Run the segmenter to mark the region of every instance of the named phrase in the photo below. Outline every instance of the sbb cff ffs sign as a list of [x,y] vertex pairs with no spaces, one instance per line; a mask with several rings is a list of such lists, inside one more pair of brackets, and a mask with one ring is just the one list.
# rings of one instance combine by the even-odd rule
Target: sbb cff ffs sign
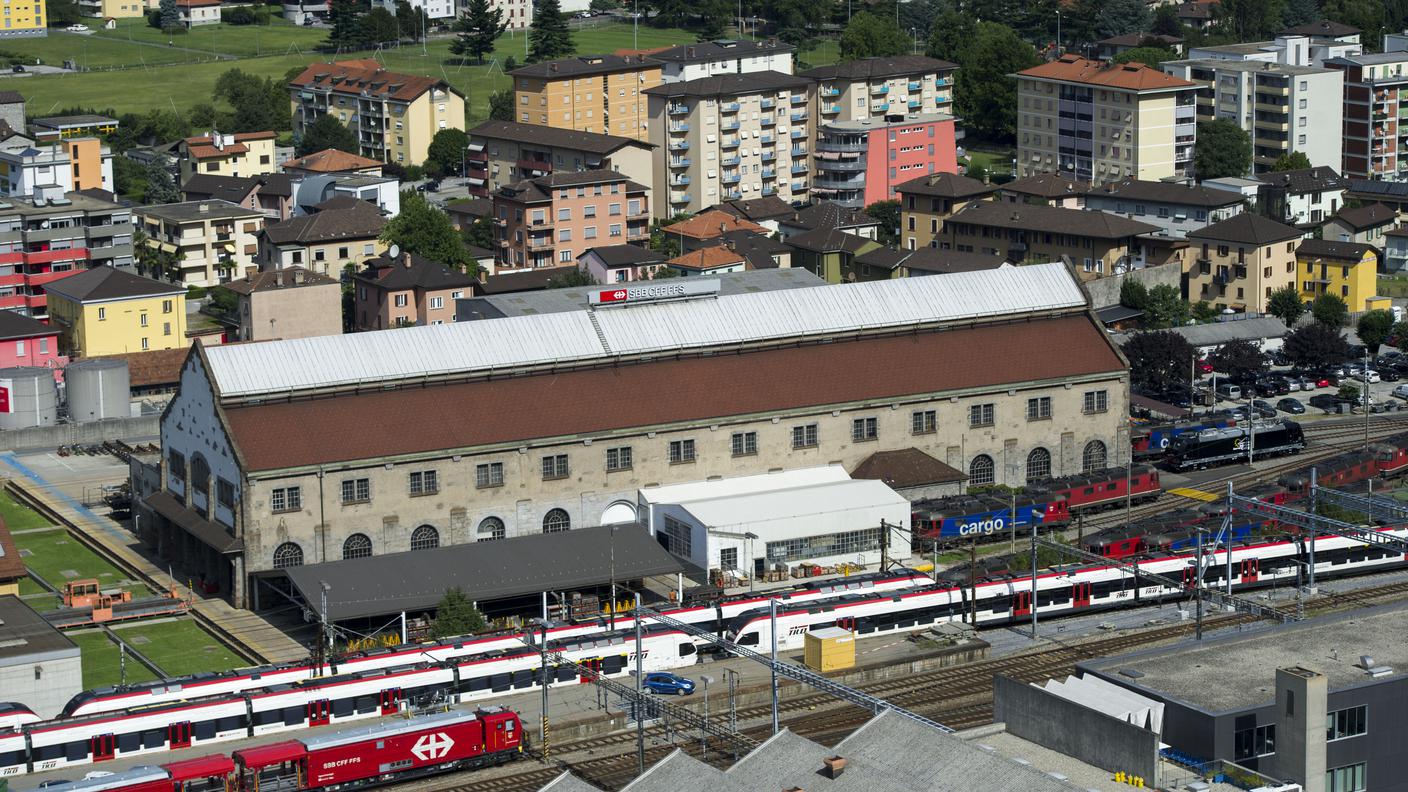
[[699,278],[676,281],[672,283],[654,283],[645,285],[622,286],[594,291],[589,294],[589,304],[594,305],[614,305],[631,304],[705,296],[714,296],[719,293],[720,283],[716,278]]

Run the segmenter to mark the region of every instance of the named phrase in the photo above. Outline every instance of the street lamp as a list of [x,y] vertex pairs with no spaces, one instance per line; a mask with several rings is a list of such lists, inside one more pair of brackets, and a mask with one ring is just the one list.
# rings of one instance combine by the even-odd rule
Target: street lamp
[[704,753],[707,759],[707,738],[709,722],[708,691],[710,683],[714,681],[712,677],[708,675],[701,675],[700,678],[703,684],[703,728],[701,732],[701,747]]

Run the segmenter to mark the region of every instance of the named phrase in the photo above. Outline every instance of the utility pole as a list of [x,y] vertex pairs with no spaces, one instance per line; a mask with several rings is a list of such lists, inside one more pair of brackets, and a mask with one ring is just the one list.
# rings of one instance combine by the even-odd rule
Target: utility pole
[[775,736],[779,730],[779,696],[777,666],[778,661],[777,648],[777,598],[769,599],[770,615],[771,659],[771,674],[772,732]]
[[1031,624],[1033,642],[1038,638],[1038,609],[1037,570],[1038,566],[1037,555],[1037,527],[1034,519],[1031,526]]
[[120,657],[120,685],[125,686],[126,676],[125,672],[126,660],[126,643],[123,641],[119,641]]
[[1015,533],[1017,525],[1016,502],[1016,492],[1014,488],[1010,492],[1010,522],[1009,531],[1010,541],[1009,552],[1015,553]]
[[975,629],[977,625],[976,613],[976,536],[970,537],[970,573],[969,588],[970,622]]
[[[1195,416],[1198,392],[1196,384],[1197,376],[1197,363],[1198,359],[1196,351],[1191,354],[1190,373],[1190,404],[1188,414],[1190,420]],[[1058,20],[1058,32],[1060,16],[1058,10],[1057,14]],[[1059,31],[1058,33],[1058,51],[1059,49]]]
[[325,582],[320,580],[320,595],[322,635],[323,649],[321,654],[324,660],[330,657],[333,649],[333,627],[328,618],[328,593],[331,587]]
[[[1308,554],[1308,590],[1313,593],[1315,589],[1315,548],[1316,532],[1311,528],[1306,539],[1306,543]],[[1310,513],[1318,516],[1317,468],[1312,466],[1310,474]]]
[[549,730],[549,699],[548,692],[549,684],[547,652],[547,624],[544,620],[540,625],[541,632],[540,643],[541,667],[540,673],[541,691],[541,743],[542,759],[546,761],[550,755]]
[[1196,534],[1196,555],[1194,583],[1195,588],[1196,608],[1195,639],[1201,641],[1202,639],[1203,607],[1202,596],[1202,583],[1203,532],[1199,529]]
[[889,556],[888,552],[889,546],[889,532],[891,527],[883,517],[880,521],[880,544],[881,554],[880,571],[886,571],[889,567]]
[[610,535],[610,597],[609,622],[611,631],[615,631],[615,621],[614,614],[616,606],[616,583],[614,561],[614,541],[617,527],[614,523],[609,529]]
[[1370,427],[1371,397],[1370,399],[1369,362],[1368,348],[1366,344],[1365,350],[1363,376],[1363,406],[1365,417],[1365,433],[1364,437],[1366,445],[1369,443]]
[[645,749],[643,719],[644,718],[642,694],[643,670],[642,624],[643,620],[640,614],[640,595],[637,591],[635,595],[635,609],[634,614],[636,665],[635,683],[636,693],[634,704],[637,726],[637,743],[638,775],[643,775],[645,771]]

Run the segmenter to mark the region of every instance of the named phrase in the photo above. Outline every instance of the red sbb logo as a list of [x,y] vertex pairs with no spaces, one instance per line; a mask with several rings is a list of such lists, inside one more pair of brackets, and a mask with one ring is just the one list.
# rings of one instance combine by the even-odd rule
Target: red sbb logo
[[617,289],[613,290],[607,290],[600,292],[598,298],[601,303],[623,302],[627,300],[629,296],[628,290],[623,289]]

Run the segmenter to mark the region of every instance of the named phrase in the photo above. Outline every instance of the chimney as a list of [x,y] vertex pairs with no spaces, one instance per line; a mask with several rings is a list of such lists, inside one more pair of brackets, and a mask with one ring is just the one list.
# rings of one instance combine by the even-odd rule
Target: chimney
[[293,283],[296,285],[301,285],[304,280],[304,272],[300,269],[295,269],[293,272]]
[[695,57],[696,52],[696,48],[690,45],[687,49],[687,57]]
[[734,240],[726,240],[725,244],[726,248],[730,251],[736,251],[736,244]]
[[719,230],[720,236],[726,232],[726,223],[720,222],[719,226]]
[[834,780],[840,777],[844,771],[847,764],[847,760],[839,755],[826,758],[823,761],[824,766],[823,771],[823,775]]
[[201,213],[209,213],[209,205],[205,203],[200,203],[198,210]]
[[408,252],[402,253],[402,262],[404,267],[408,269],[412,268],[412,255]]
[[554,72],[554,73],[558,71],[558,65],[555,61],[548,64],[550,72]]
[[275,277],[275,286],[280,288],[283,284],[283,272],[281,269],[277,269],[274,271]]

